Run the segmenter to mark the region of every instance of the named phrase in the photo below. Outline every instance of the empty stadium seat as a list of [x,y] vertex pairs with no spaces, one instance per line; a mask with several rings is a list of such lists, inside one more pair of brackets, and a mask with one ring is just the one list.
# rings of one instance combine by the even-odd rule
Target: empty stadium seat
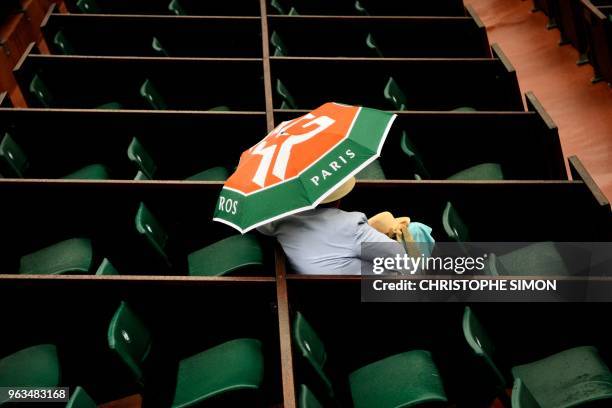
[[358,173],[355,176],[357,180],[385,180],[386,178],[384,171],[381,164],[379,160],[375,160],[368,165]]
[[19,274],[42,275],[75,274],[88,274],[92,268],[94,261],[94,255],[91,240],[84,238],[71,238],[57,243],[21,257],[19,270]]
[[53,42],[61,52],[65,55],[72,55],[77,54],[73,46],[62,30],[58,30],[53,38]]
[[278,95],[282,98],[280,109],[299,109],[293,97],[287,88],[281,80],[277,78],[276,85],[276,91]]
[[[447,177],[448,180],[503,180],[504,178],[502,169],[500,163],[484,163],[473,166]],[[432,179],[431,175],[424,164],[420,155],[405,131],[403,131],[401,137],[401,149],[410,161],[412,167],[415,173],[410,176],[416,180],[424,179]]]
[[[7,132],[0,143],[0,174],[6,177],[19,178],[25,177],[30,164],[24,152],[21,148]],[[101,164],[92,164],[67,175],[62,178],[67,179],[92,179],[99,180],[108,179],[109,175],[105,166]]]
[[365,42],[367,47],[373,51],[374,55],[378,57],[383,58],[384,56],[373,36],[370,32],[367,36]]
[[302,384],[300,387],[300,390],[298,398],[298,408],[324,408],[307,386]]
[[[390,102],[395,109],[400,111],[408,109],[408,100],[404,92],[396,81],[393,77],[389,77],[384,89],[383,92],[385,99]],[[473,107],[461,106],[454,109],[452,111],[463,112],[471,112],[476,110]]]
[[171,0],[168,6],[168,10],[172,13],[176,15],[186,15],[188,14],[184,8],[182,6],[178,0]]
[[[40,104],[46,108],[53,108],[55,104],[53,96],[43,81],[38,74],[35,74],[33,78],[30,83],[29,88],[30,92],[35,95]],[[96,106],[96,109],[107,109],[114,110],[121,109],[122,105],[117,102],[111,102]]]
[[[429,352],[422,350],[415,350],[388,357],[353,371],[349,376],[350,390],[354,408],[387,407],[414,406],[418,404],[447,402],[447,400],[440,376]],[[325,347],[318,335],[300,312],[297,312],[292,329],[294,342],[297,348],[298,354],[306,361],[326,387],[330,397],[335,395],[334,388],[326,372],[325,365],[327,358]]]
[[[263,265],[263,252],[256,237],[249,234],[231,236],[189,254],[187,258],[188,266],[188,275],[193,276],[219,276],[226,275],[244,268],[255,267]],[[172,263],[166,251],[168,244],[169,236],[160,223],[145,205],[141,202],[136,217],[136,230],[143,237],[150,248],[164,261],[167,266],[171,267]]]
[[81,10],[81,12],[89,14],[101,13],[101,10],[97,3],[93,0],[78,0],[76,3],[77,7]]
[[95,402],[87,393],[81,386],[77,386],[73,393],[72,393],[68,402],[66,405],[66,408],[97,408],[97,404]]
[[355,0],[354,5],[354,7],[358,14],[366,16],[370,15],[369,14],[369,12],[367,10],[359,0]]
[[[545,241],[530,244],[519,249],[500,255],[490,254],[489,259],[489,273],[494,275],[509,276],[568,276],[570,273],[563,259],[556,248],[553,242]],[[447,202],[443,214],[442,221],[445,232],[449,239],[459,242],[470,242],[469,226],[462,220],[457,211],[451,203]]]
[[[171,406],[173,408],[194,406],[217,396],[248,390],[258,390],[263,382],[264,362],[259,340],[248,338],[241,338],[228,341],[186,358],[179,361],[173,400]],[[152,335],[144,323],[130,308],[125,302],[121,302],[110,323],[108,330],[108,345],[128,367],[135,379],[146,390],[145,367],[153,342]]]
[[150,105],[153,109],[158,110],[167,110],[168,106],[164,99],[150,80],[146,79],[143,83],[140,88],[140,94]]
[[[59,386],[61,371],[56,346],[51,344],[41,344],[22,349],[0,359],[0,387],[9,387],[13,388],[22,387],[37,387],[42,388]],[[8,400],[0,396],[0,405],[4,405]]]
[[151,46],[153,50],[157,53],[162,56],[168,57],[170,56],[168,52],[164,46],[163,48],[163,46],[157,37],[153,37]]
[[275,31],[273,31],[270,38],[270,41],[274,48],[274,56],[286,56],[288,55],[286,46],[285,45],[282,39],[279,34]]
[[[566,350],[534,362],[513,367],[511,371],[514,378],[521,380],[523,389],[519,391],[523,394],[512,399],[522,402],[529,401],[526,390],[531,393],[536,403],[544,407],[578,407],[593,401],[612,400],[612,374],[594,347],[584,346]],[[500,390],[505,390],[506,384],[505,375],[496,364],[495,346],[491,339],[470,308],[466,306],[463,318],[463,334],[471,350],[484,364],[490,370],[492,377],[498,380]],[[535,405],[523,405],[529,407]]]
[[[157,166],[152,157],[136,137],[134,137],[128,147],[127,153],[129,160],[136,164],[138,171],[143,174],[139,177],[137,174],[137,179],[154,179],[157,171]],[[205,170],[187,178],[187,180],[200,181],[225,181],[229,175],[227,169],[223,167],[217,166]],[[145,178],[142,177],[144,174]]]
[[541,406],[535,399],[531,393],[526,387],[521,379],[517,378],[514,382],[514,385],[512,391],[511,402],[512,408],[541,408]]

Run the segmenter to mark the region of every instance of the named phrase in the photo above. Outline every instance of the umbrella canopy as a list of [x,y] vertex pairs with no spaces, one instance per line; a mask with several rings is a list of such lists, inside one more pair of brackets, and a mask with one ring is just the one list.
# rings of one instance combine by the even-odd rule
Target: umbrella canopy
[[313,208],[338,187],[378,157],[390,128],[397,115],[373,109],[330,102],[301,117],[281,123],[261,141],[243,153],[235,173],[228,178],[221,192],[215,209],[214,220],[230,225],[243,233],[266,223]]

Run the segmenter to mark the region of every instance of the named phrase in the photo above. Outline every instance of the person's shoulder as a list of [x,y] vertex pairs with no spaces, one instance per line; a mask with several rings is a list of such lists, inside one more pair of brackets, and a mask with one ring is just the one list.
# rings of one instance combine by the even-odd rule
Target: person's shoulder
[[350,212],[339,209],[334,208],[326,209],[326,215],[327,217],[336,219],[338,223],[341,223],[344,228],[357,228],[361,225],[368,222],[366,217],[364,213],[358,212]]

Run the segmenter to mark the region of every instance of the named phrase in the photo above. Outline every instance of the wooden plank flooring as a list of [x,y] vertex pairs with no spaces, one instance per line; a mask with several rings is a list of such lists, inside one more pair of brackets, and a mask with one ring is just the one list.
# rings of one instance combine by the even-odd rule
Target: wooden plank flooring
[[588,64],[579,67],[575,63],[578,58],[578,52],[570,45],[558,46],[560,34],[558,30],[546,30],[547,17],[541,12],[531,13],[533,3],[529,0],[465,0],[466,5],[471,4],[486,25],[490,42],[500,44],[502,48],[516,69],[522,92],[533,91],[556,123],[559,129],[564,156],[578,155],[590,173],[609,199],[612,199],[612,90],[606,83],[590,84],[593,74],[592,67]]

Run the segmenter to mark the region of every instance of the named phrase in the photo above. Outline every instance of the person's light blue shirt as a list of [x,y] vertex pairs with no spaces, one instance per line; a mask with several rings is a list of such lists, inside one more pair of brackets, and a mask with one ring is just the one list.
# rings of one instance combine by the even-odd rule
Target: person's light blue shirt
[[[315,208],[259,227],[258,231],[266,235],[276,237],[286,254],[292,269],[296,272],[302,274],[329,275],[361,275],[362,262],[367,263],[363,266],[372,269],[372,259],[362,257],[361,244],[367,242],[389,243],[394,245],[381,245],[381,253],[376,253],[376,257],[393,257],[397,254],[406,254],[403,245],[376,230],[369,225],[365,214],[358,212],[348,212],[335,208]],[[429,255],[433,246],[433,239],[430,234],[431,228],[423,224],[410,222],[409,229],[422,251]],[[426,248],[421,246],[424,241],[432,244]]]

